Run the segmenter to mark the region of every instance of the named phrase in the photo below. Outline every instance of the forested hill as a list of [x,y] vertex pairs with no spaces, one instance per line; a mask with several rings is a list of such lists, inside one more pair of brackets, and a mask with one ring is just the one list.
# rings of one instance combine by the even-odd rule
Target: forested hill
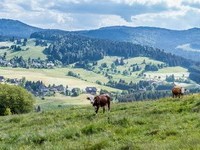
[[81,31],[75,32],[78,33],[78,34],[94,38],[104,39],[108,39],[118,41],[123,41],[130,42],[143,45],[145,44],[146,45],[163,49],[167,52],[171,52],[172,53],[180,56],[198,61],[200,57],[200,46],[199,42],[200,38],[200,29],[198,28],[194,28],[186,30],[171,30],[162,28],[150,27],[136,27],[118,26],[114,26],[112,27],[105,27],[95,30]]
[[42,30],[41,28],[37,28],[37,27],[30,26],[21,22],[17,20],[5,19],[0,19],[0,40],[3,39],[4,39],[8,38],[13,37],[28,38],[32,33],[37,32]]
[[32,34],[30,38],[34,38],[46,40],[50,40],[52,43],[45,51],[45,52],[50,60],[58,60],[65,64],[70,64],[79,61],[83,61],[88,60],[95,61],[101,59],[105,56],[118,56],[127,58],[132,57],[136,57],[140,56],[149,57],[156,60],[162,61],[166,63],[170,66],[181,66],[186,67],[190,66],[193,62],[178,56],[173,55],[169,53],[166,53],[162,50],[154,48],[147,46],[143,46],[138,44],[134,44],[129,42],[121,42],[113,41],[98,39],[90,38],[82,36],[69,32],[62,31],[58,30],[47,30]]

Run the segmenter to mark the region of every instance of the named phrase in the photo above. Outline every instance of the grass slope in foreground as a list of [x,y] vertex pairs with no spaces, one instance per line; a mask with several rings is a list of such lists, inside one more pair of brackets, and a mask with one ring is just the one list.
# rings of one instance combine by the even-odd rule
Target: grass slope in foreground
[[17,115],[0,117],[0,149],[27,149],[25,150],[34,149],[52,149],[56,150],[73,149],[111,149],[115,150],[120,149],[151,149],[155,150],[168,149],[172,150],[175,149],[200,149],[200,95],[193,95],[191,96],[187,96],[181,99],[176,99],[168,98],[157,101],[136,102],[123,104],[112,104],[112,108],[110,113],[103,114],[101,109],[99,114],[95,117],[93,108],[90,106],[82,106],[70,107],[65,109],[50,111],[39,113],[33,113],[22,115]]

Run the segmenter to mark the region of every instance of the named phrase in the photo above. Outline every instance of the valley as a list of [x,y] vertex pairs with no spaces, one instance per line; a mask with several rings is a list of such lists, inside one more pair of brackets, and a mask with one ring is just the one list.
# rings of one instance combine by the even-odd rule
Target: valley
[[[28,69],[22,68],[18,68],[0,67],[0,75],[6,78],[15,79],[15,78],[20,79],[24,78],[28,81],[42,81],[47,87],[49,84],[54,85],[59,85],[68,86],[68,89],[79,88],[83,91],[85,91],[86,87],[96,87],[99,93],[101,89],[113,93],[121,93],[122,90],[104,85],[109,82],[109,77],[105,76],[106,72],[111,76],[113,81],[117,82],[121,79],[128,83],[130,82],[137,83],[142,80],[153,82],[158,84],[162,84],[164,85],[169,83],[166,80],[166,76],[174,75],[176,79],[183,79],[183,80],[175,83],[189,89],[196,86],[198,87],[196,83],[191,81],[188,83],[184,83],[184,80],[188,78],[188,70],[184,68],[180,67],[166,67],[157,71],[152,71],[154,72],[149,71],[145,72],[142,76],[138,76],[144,69],[144,64],[141,64],[145,59],[146,63],[160,64],[164,64],[161,62],[152,60],[146,57],[138,57],[124,60],[125,64],[121,66],[115,66],[116,71],[112,73],[112,64],[116,59],[120,59],[120,57],[106,57],[96,63],[99,65],[95,66],[94,71],[89,71],[85,69],[81,68],[73,68],[74,64],[64,68],[44,69],[36,69],[32,68]],[[83,92],[80,96],[76,97],[67,96],[60,94],[56,94],[53,96],[44,96],[45,100],[38,99],[36,105],[40,105],[43,110],[56,109],[66,107],[72,105],[84,105],[90,103],[85,98],[90,94],[86,94]],[[142,65],[138,65],[143,69],[140,71],[134,71],[136,72],[128,71],[132,74],[123,74],[124,70],[129,70],[131,64],[140,64]],[[80,75],[77,77],[69,76],[66,74],[70,71]],[[103,69],[101,67],[103,63],[107,63],[107,67]],[[176,73],[173,71],[176,70]]]
[[[135,42],[130,42],[131,38],[126,38],[129,32],[132,36],[138,34],[138,31],[142,31],[142,35],[137,36],[136,42],[140,39],[142,43],[149,42],[146,34],[149,33],[151,42],[156,41],[161,37],[161,33],[166,33],[170,38],[172,33],[176,33],[175,31],[150,28],[131,28],[121,27],[105,28],[97,30],[75,32],[71,32],[59,30],[40,29],[29,26],[24,27],[25,24],[18,22],[17,25],[24,28],[29,34],[29,38],[25,35],[21,37],[10,36],[10,34],[15,35],[15,27],[10,25],[11,31],[4,40],[0,41],[0,74],[4,79],[5,83],[20,85],[27,89],[38,98],[37,104],[41,104],[39,99],[43,99],[42,104],[43,109],[47,109],[53,107],[61,107],[66,105],[87,104],[81,97],[85,99],[87,95],[86,88],[94,88],[96,94],[103,93],[111,93],[115,102],[130,101],[130,96],[134,100],[139,100],[164,97],[171,95],[170,89],[175,85],[183,86],[192,92],[197,92],[199,88],[199,84],[197,76],[198,72],[198,63],[166,52],[160,49]],[[119,37],[124,32],[122,39],[105,40],[105,37],[98,37],[99,33],[103,33],[108,31],[115,35],[116,31],[119,31]],[[9,25],[13,20],[0,20]],[[193,42],[193,46],[198,45]],[[70,102],[70,98],[75,100]],[[28,32],[32,30],[37,32]],[[142,40],[147,40],[146,42],[142,42]],[[6,32],[3,36],[6,37]],[[184,47],[178,47],[179,49]]]
[[200,150],[200,17],[200,0],[96,0],[9,0],[0,0],[0,150]]
[[93,0],[33,0],[29,1],[21,0],[3,0],[0,4],[0,137],[0,150],[200,150],[200,18],[200,0],[110,0],[97,1]]

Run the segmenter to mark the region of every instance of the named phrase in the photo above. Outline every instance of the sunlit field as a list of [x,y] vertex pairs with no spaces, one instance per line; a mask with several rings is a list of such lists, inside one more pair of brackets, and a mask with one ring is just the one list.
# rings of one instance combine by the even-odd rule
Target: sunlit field
[[146,149],[160,150],[195,149],[200,149],[200,119],[199,115],[200,109],[200,95],[192,95],[179,99],[166,98],[155,101],[148,101],[140,102],[111,104],[111,112],[103,114],[101,109],[97,115],[94,114],[94,108],[90,105],[69,106],[62,109],[53,109],[46,111],[45,110],[39,113],[31,113],[23,115],[17,115],[0,117],[0,149],[24,149],[28,150],[37,149],[57,149],[61,150],[70,149],[104,149],[108,150],[135,149],[147,150]]

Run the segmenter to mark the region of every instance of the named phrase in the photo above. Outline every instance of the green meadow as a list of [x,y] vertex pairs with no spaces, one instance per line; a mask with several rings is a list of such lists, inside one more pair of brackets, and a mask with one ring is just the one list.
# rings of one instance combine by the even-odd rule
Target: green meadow
[[60,94],[56,93],[56,95],[54,96],[48,97],[44,97],[44,99],[37,98],[36,101],[35,107],[36,106],[40,105],[41,109],[47,111],[45,110],[58,109],[63,109],[70,106],[82,106],[90,104],[90,101],[86,99],[89,94],[82,94],[76,97],[67,96]]
[[[13,51],[10,49],[9,48],[7,49],[0,50],[0,55],[3,55],[6,51],[7,55],[7,59],[10,59],[14,57],[15,56],[19,56],[17,57],[23,56],[23,58],[27,60],[30,56],[30,58],[34,58],[47,59],[46,55],[43,52],[45,48],[46,47],[39,46],[35,46],[35,39],[29,39],[27,42],[26,46],[21,46],[22,50],[20,51]],[[7,41],[8,42],[0,42],[0,46],[9,46],[9,47],[15,43],[11,42]]]
[[[146,64],[150,64],[150,63],[156,65],[160,64],[164,64],[163,62],[159,61],[153,60],[147,57],[138,57],[126,59],[124,59],[124,65],[120,66],[115,66],[118,73],[112,74],[114,73],[109,73],[109,70],[111,70],[112,68],[111,64],[117,59],[121,59],[120,57],[112,56],[107,56],[103,59],[98,61],[97,65],[94,70],[94,72],[98,72],[98,71],[102,72],[102,71],[101,67],[99,70],[99,67],[104,63],[106,63],[108,67],[106,68],[105,69],[105,70],[109,69],[108,71],[104,71],[107,72],[112,76],[114,81],[118,81],[121,79],[125,80],[127,82],[131,82],[131,81],[135,83],[140,81],[141,80],[146,79],[144,80],[150,79],[154,79],[159,77],[160,75],[160,79],[163,81],[165,80],[166,76],[169,76],[173,74],[177,78],[181,78],[184,76],[186,79],[189,75],[188,69],[179,66],[173,67],[165,67],[156,71],[146,71],[143,73],[147,76],[139,77],[138,75],[144,71],[145,65],[145,64],[143,64],[144,60]],[[131,65],[135,65],[136,63],[141,69],[140,71],[136,71],[134,72],[130,71],[131,69]],[[125,75],[124,76],[123,71],[127,71],[132,73],[129,75]],[[173,71],[176,70],[176,72]]]
[[[98,88],[99,89],[104,89],[110,91],[120,91],[120,90],[97,84],[94,82],[97,80],[101,80],[101,75],[95,77],[96,74],[90,71],[87,71],[83,69],[66,68],[46,69],[34,69],[16,68],[0,67],[0,75],[1,75],[7,78],[16,78],[20,79],[23,77],[30,81],[43,81],[43,83],[47,85],[51,84],[59,85],[61,84],[65,86],[67,85],[71,88],[76,87],[83,89],[89,86],[94,86]],[[82,79],[74,78],[76,77],[67,76],[67,74],[69,71],[73,71],[77,73],[80,73]]]
[[146,101],[127,103],[112,103],[111,108],[111,112],[107,112],[103,115],[102,108],[96,116],[94,113],[94,108],[89,105],[69,106],[62,109],[54,109],[45,111],[38,113],[33,112],[28,114],[5,116],[0,117],[0,150],[33,150],[31,149],[41,150],[45,149],[52,150],[78,150],[98,150],[102,149],[109,150],[155,150],[200,149],[200,95],[191,95],[178,99],[166,98],[155,101]]
[[[106,73],[112,76],[112,80],[117,82],[122,79],[129,83],[131,81],[135,83],[143,79],[143,78],[137,76],[144,70],[145,64],[143,64],[144,60],[146,64],[150,64],[149,63],[157,65],[158,64],[165,64],[160,61],[153,60],[147,57],[139,57],[124,59],[124,65],[120,66],[114,66],[117,73],[113,73],[112,68],[112,64],[118,59],[119,61],[122,57],[112,56],[105,56],[102,60],[98,60],[92,71],[89,71],[85,69],[79,68],[72,68],[73,64],[64,68],[59,68],[47,70],[43,69],[38,70],[36,69],[28,69],[30,70],[22,69],[14,69],[0,68],[0,75],[4,75],[7,77],[21,78],[23,76],[33,80],[33,81],[38,80],[39,76],[43,82],[51,84],[53,80],[54,84],[67,83],[62,80],[68,78],[70,78],[71,81],[79,86],[85,86],[87,84],[91,85],[96,86],[96,82],[100,82],[105,85],[109,80],[105,75]],[[9,59],[13,58],[15,56],[22,56],[26,60],[29,58],[34,58],[47,59],[47,56],[43,52],[46,47],[39,46],[35,46],[35,39],[28,39],[26,46],[21,46],[22,50],[20,51],[14,51],[8,48],[0,50],[0,55],[2,55],[6,52],[7,53],[6,58]],[[177,73],[175,73],[176,77],[181,77],[185,74],[186,78],[189,74],[187,69],[180,67],[167,67],[154,72],[145,72],[149,77],[153,78],[160,75],[163,80],[167,75],[172,75],[176,68]],[[75,79],[70,77],[66,77],[68,71],[74,72],[79,75],[82,81]],[[0,46],[6,46],[10,47],[12,45],[17,43],[8,41],[6,42],[0,42]],[[131,65],[135,65],[136,64],[142,69],[139,71],[131,72],[132,68]],[[106,62],[107,67],[103,69],[99,67]],[[132,74],[126,75],[122,74],[125,70]],[[56,79],[54,80],[47,78],[50,76]],[[46,74],[42,77],[41,74]],[[9,73],[13,71],[16,73]],[[110,88],[106,88],[110,91]],[[62,78],[61,80],[57,77]],[[71,85],[70,82],[69,80],[69,85]]]

